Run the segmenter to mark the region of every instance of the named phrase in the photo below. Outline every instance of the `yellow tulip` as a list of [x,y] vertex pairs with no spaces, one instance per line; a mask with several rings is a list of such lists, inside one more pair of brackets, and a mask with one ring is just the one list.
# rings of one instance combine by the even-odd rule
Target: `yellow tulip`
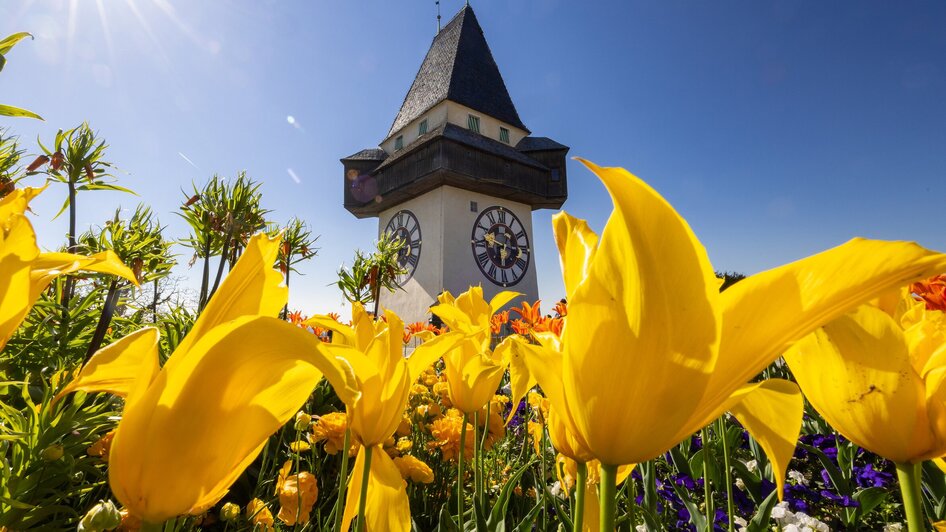
[[124,265],[113,252],[107,251],[89,256],[57,252],[40,252],[36,242],[35,232],[25,213],[31,200],[44,189],[17,189],[0,199],[0,351],[3,348],[48,285],[58,276],[81,270],[115,275],[126,279],[137,285],[137,280],[132,271]]
[[164,367],[158,365],[158,331],[153,328],[142,329],[98,351],[68,386],[56,398],[73,391],[106,391],[125,397],[125,406],[109,453],[109,482],[114,494],[134,515],[149,523],[158,523],[182,514],[198,514],[215,504],[263,448],[269,436],[296,414],[324,373],[343,400],[351,401],[356,393],[350,382],[350,369],[332,355],[316,337],[295,326],[274,317],[285,304],[288,296],[280,274],[273,269],[280,241],[260,234],[251,239],[242,256]]
[[905,512],[910,530],[921,530],[926,526],[921,502],[919,468],[923,460],[946,457],[946,313],[915,300],[906,292],[899,307],[884,305],[893,315],[875,306],[863,305],[852,312],[833,321],[799,341],[786,352],[785,358],[809,401],[831,426],[854,443],[896,463]]
[[327,345],[333,355],[347,362],[354,374],[356,395],[345,401],[352,437],[361,447],[357,455],[348,489],[342,527],[346,531],[357,514],[363,497],[366,530],[407,531],[411,529],[410,509],[404,481],[398,468],[381,446],[396,432],[401,423],[412,385],[425,370],[464,337],[459,331],[444,334],[415,348],[410,358],[404,358],[402,336],[404,328],[402,320],[391,311],[385,312],[385,319],[374,321],[359,303],[353,303],[351,328],[327,317],[318,316],[307,321],[308,324],[333,330],[333,343]]
[[908,307],[894,318],[876,307],[864,305],[826,325],[798,342],[784,356],[805,395],[827,422],[851,442],[897,463],[916,463],[946,455],[946,357],[946,313],[925,309],[923,303],[906,296]]
[[[584,162],[606,185],[615,207],[600,238],[582,221],[561,213],[553,219],[569,307],[562,338],[562,352],[537,347],[524,361],[565,423],[590,452],[607,466],[652,460],[750,395],[767,399],[774,394],[752,394],[759,386],[743,386],[795,340],[854,306],[901,284],[944,270],[946,257],[910,243],[856,240],[814,256],[744,279],[721,294],[707,254],[685,221],[651,187],[621,168],[600,168]],[[773,431],[781,440],[796,430],[790,427]],[[773,392],[780,403],[786,403],[784,389]],[[755,414],[765,416],[772,408],[757,408]],[[778,426],[778,419],[765,420]]]
[[495,350],[491,349],[491,335],[490,320],[492,315],[521,294],[509,291],[501,291],[487,303],[481,287],[475,286],[455,298],[448,291],[438,296],[439,304],[431,308],[431,312],[436,315],[452,330],[465,334],[468,338],[444,356],[445,370],[449,398],[453,406],[465,414],[471,415],[484,407],[495,394],[509,361],[511,345],[507,338]]

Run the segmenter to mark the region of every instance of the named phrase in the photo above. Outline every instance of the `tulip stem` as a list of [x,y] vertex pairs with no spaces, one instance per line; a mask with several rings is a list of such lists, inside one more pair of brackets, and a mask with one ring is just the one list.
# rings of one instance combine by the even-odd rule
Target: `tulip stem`
[[474,429],[474,500],[480,503],[482,508],[482,501],[480,500],[481,492],[481,466],[480,462],[481,458],[481,446],[479,436],[480,427],[479,426],[479,411],[474,412],[474,421],[473,425]]
[[709,474],[709,467],[708,463],[710,458],[708,449],[709,447],[708,432],[705,427],[701,429],[702,451],[702,464],[704,485],[705,507],[706,517],[708,530],[712,532],[713,528],[715,514],[713,502],[713,495],[711,482]]
[[349,453],[350,440],[351,432],[349,428],[346,428],[342,450],[342,459],[339,482],[338,494],[334,511],[335,512],[333,530],[336,532],[340,532],[341,528],[342,506],[344,495],[347,485]]
[[732,479],[731,475],[729,449],[726,426],[726,421],[725,417],[721,417],[718,421],[722,438],[724,461],[724,475],[727,498],[727,520],[729,532],[733,532],[734,506],[734,501],[732,491]]
[[601,464],[600,469],[600,504],[599,508],[600,532],[612,532],[615,530],[616,514],[616,480],[617,466]]
[[369,481],[372,452],[372,447],[368,446],[364,446],[365,457],[365,461],[360,492],[358,516],[358,532],[365,532],[366,528],[365,511],[366,507],[367,491]]
[[164,530],[164,523],[160,523],[146,522],[143,521],[139,529],[140,532],[160,532]]
[[587,479],[587,464],[584,462],[577,462],[577,474],[576,483],[575,504],[573,522],[573,532],[582,532],[584,514],[584,505],[585,491]]
[[897,462],[896,467],[908,526],[907,528],[909,532],[921,532],[925,530],[925,520],[923,515],[923,511],[919,472],[921,464],[901,463]]
[[457,485],[458,507],[458,521],[460,530],[465,530],[464,505],[464,461],[465,439],[467,430],[468,414],[464,413],[462,421],[462,425],[459,445],[458,462],[458,481]]

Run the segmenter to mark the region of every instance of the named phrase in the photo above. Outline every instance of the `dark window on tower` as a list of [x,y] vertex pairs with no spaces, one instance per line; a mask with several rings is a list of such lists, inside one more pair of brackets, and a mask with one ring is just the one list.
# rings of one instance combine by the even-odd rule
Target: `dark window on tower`
[[500,141],[508,144],[510,142],[509,137],[509,131],[508,129],[504,127],[500,127],[499,139]]
[[418,131],[419,135],[423,135],[427,133],[428,129],[428,121],[426,118],[420,122]]
[[470,201],[470,208],[471,212],[478,212],[478,206],[476,201]]
[[394,147],[395,151],[401,150],[403,147],[403,136],[399,136],[395,139],[395,143]]
[[558,168],[554,168],[551,170],[551,174],[550,178],[552,182],[556,182],[560,181],[560,171]]
[[468,119],[468,129],[475,133],[480,133],[480,118],[471,114]]

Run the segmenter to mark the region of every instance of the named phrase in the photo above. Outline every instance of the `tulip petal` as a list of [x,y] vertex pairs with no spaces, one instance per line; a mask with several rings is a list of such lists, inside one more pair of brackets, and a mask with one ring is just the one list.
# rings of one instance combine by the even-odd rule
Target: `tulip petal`
[[517,336],[509,336],[496,349],[502,357],[502,364],[508,367],[510,382],[510,403],[512,407],[504,423],[509,424],[515,414],[519,404],[528,391],[536,386],[536,380],[529,371],[523,358],[529,352],[524,349],[515,347],[513,343],[526,343],[523,339]]
[[721,294],[723,325],[720,355],[705,404],[718,404],[761,371],[793,342],[858,305],[919,278],[928,277],[946,270],[946,255],[935,253],[909,242],[890,242],[855,239],[840,246],[789,264],[751,276],[735,284]]
[[3,228],[0,228],[0,278],[4,280],[0,285],[0,350],[3,347],[19,326],[31,308],[35,300],[30,297],[30,262],[39,252],[35,240],[35,234],[27,219],[22,216],[14,216],[15,220],[10,220],[10,228],[5,239]]
[[293,325],[271,317],[243,317],[212,329],[194,344],[187,358],[179,359],[173,368],[169,362],[138,400],[126,407],[112,444],[109,471],[110,485],[117,498],[135,514],[147,521],[160,522],[175,516],[204,508],[220,499],[262,448],[269,436],[290,419],[308,398],[312,389],[324,373],[342,398],[352,400],[356,393],[343,366],[317,338]]
[[501,291],[492,298],[489,303],[491,314],[498,312],[510,302],[518,297],[522,296],[523,294],[513,291]]
[[927,419],[923,383],[912,366],[902,332],[890,316],[875,307],[861,306],[855,312],[841,317],[795,343],[784,355],[797,381],[810,402],[832,427],[856,444],[895,462],[908,462],[927,451],[933,444]]
[[730,410],[743,426],[760,444],[771,461],[778,490],[778,496],[781,501],[784,495],[784,480],[787,473],[788,464],[794,454],[796,443],[800,433],[804,408],[804,402],[801,392],[795,383],[781,379],[770,379],[759,383],[747,385],[743,388],[748,389],[739,402],[732,406]]
[[288,289],[284,284],[282,274],[273,268],[279,252],[280,237],[271,238],[264,233],[259,233],[251,238],[238,261],[223,281],[175,352],[175,356],[168,360],[168,364],[173,364],[187,357],[190,348],[206,333],[218,325],[240,317],[249,315],[276,316],[288,300]]
[[151,327],[147,327],[134,332],[107,346],[100,349],[94,354],[80,371],[78,375],[53,398],[52,404],[56,403],[64,396],[75,391],[96,392],[106,392],[126,398],[126,408],[137,400],[150,384],[159,371],[158,329]]
[[343,324],[328,316],[317,315],[303,321],[303,325],[310,327],[317,327],[328,330],[333,332],[332,343],[339,344],[345,344],[351,346],[355,346],[357,342],[354,331],[350,326]]
[[562,377],[577,428],[597,458],[606,464],[638,463],[658,456],[675,443],[676,431],[700,404],[715,363],[720,327],[716,314],[717,281],[705,251],[685,221],[648,185],[621,168],[600,168],[584,162],[605,183],[616,207],[607,223],[587,274],[569,301],[568,323],[563,333],[566,367]]
[[572,216],[566,212],[562,211],[552,216],[553,229],[555,240],[558,247],[565,288],[566,298],[570,297],[583,279],[587,276],[590,265],[598,244],[598,235],[591,230],[586,221]]
[[[406,484],[395,464],[379,445],[375,447],[372,452],[365,508],[366,531],[399,531],[406,532],[411,530],[411,523],[409,502],[406,491]],[[363,447],[358,453],[349,482],[342,522],[342,530],[350,530],[353,520],[357,517],[360,500],[360,495],[365,463],[365,451]]]
[[33,271],[31,293],[35,299],[42,293],[53,279],[59,276],[81,270],[91,272],[114,275],[125,279],[138,286],[138,281],[132,270],[123,264],[117,254],[109,250],[88,256],[59,252],[41,253],[31,265]]
[[451,350],[457,346],[457,344],[465,339],[464,334],[457,332],[448,332],[448,333],[435,337],[414,349],[407,361],[409,367],[410,379],[412,383],[416,381],[424,370],[429,367]]

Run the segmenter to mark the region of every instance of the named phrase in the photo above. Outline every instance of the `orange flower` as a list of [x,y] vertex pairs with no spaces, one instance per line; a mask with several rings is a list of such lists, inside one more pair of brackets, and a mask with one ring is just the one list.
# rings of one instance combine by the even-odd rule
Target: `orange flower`
[[274,520],[271,512],[262,500],[254,498],[247,504],[246,511],[246,517],[253,526],[254,531],[267,532],[274,532]]
[[[434,441],[429,443],[430,447],[440,449],[444,460],[450,461],[456,459],[459,453],[459,446],[463,425],[463,416],[457,409],[450,409],[444,417],[434,420],[431,426],[431,431]],[[472,450],[475,442],[473,426],[467,422],[464,446],[466,450]],[[472,454],[465,451],[466,458],[470,459]]]
[[294,325],[301,325],[303,321],[304,321],[308,318],[302,314],[301,311],[296,310],[288,313],[287,316],[287,320]]
[[490,319],[490,326],[492,334],[499,334],[501,331],[503,325],[509,321],[509,311],[502,311],[494,314]]
[[567,315],[567,303],[565,299],[563,299],[554,305],[553,309],[556,313],[558,317],[563,318]]
[[520,335],[527,336],[530,334],[532,329],[530,324],[520,319],[518,319],[511,322],[511,326],[514,332]]
[[98,457],[107,462],[108,461],[108,457],[115,431],[114,430],[109,432],[86,449],[86,452],[88,456]]
[[541,300],[537,300],[531,305],[527,302],[523,301],[521,307],[514,307],[510,310],[519,314],[526,323],[530,325],[533,325],[539,322],[541,318],[540,306]]
[[314,444],[324,440],[325,441],[324,450],[327,454],[333,455],[343,448],[345,434],[348,425],[346,413],[341,412],[333,412],[320,417],[312,424],[312,434],[308,436],[309,441]]
[[280,509],[277,517],[287,525],[294,525],[298,522],[303,523],[309,521],[310,512],[318,497],[318,488],[315,476],[308,472],[301,472],[296,475],[289,475],[292,465],[292,460],[288,460],[280,470],[276,490],[278,494],[280,503]]
[[946,274],[942,274],[923,281],[916,282],[910,286],[910,291],[925,302],[927,310],[933,310],[946,311]]
[[410,455],[403,456],[392,459],[405,480],[410,480],[416,483],[423,483],[428,484],[434,482],[434,474],[431,468],[427,464],[415,457]]

